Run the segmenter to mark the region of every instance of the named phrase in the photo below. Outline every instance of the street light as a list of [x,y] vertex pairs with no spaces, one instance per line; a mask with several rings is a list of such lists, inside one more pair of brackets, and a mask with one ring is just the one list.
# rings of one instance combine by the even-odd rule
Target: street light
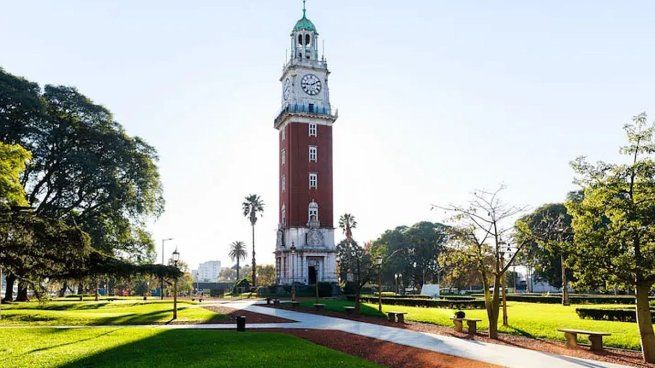
[[[165,242],[173,240],[173,238],[165,238],[167,239],[162,239],[162,253],[161,251],[162,257],[162,265],[165,265],[164,254],[165,256]],[[162,275],[160,282],[161,280],[160,299],[163,300],[164,298],[164,279]]]
[[[173,300],[174,304],[173,309],[173,319],[176,320],[177,318],[177,277],[175,277],[174,280]],[[172,259],[174,267],[178,268],[178,263],[180,258],[180,254],[176,248],[172,254]]]
[[292,242],[292,244],[290,248],[291,255],[292,277],[292,286],[291,291],[292,293],[291,298],[292,296],[292,301],[295,302],[296,300],[295,279],[295,270],[294,261],[296,249],[294,242]]
[[382,302],[381,277],[381,269],[383,261],[383,258],[380,254],[376,259],[376,263],[378,267],[378,308],[379,312],[382,312]]

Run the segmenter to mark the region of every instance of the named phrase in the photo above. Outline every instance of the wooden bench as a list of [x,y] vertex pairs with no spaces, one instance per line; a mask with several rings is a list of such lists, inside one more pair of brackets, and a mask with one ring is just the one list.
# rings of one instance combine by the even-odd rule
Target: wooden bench
[[404,315],[408,313],[404,312],[390,311],[391,312],[387,312],[388,319],[391,323],[392,322],[404,323]]
[[466,322],[467,326],[467,331],[470,336],[474,336],[477,332],[477,322],[481,322],[481,320],[479,319],[456,318],[455,318],[451,318],[454,324],[454,328],[456,332],[463,332],[463,322]]
[[274,299],[273,302],[274,305],[278,305],[280,304],[280,300],[278,299]]
[[293,308],[299,307],[300,303],[301,302],[295,301],[291,301],[291,304]]
[[320,311],[320,310],[324,310],[325,308],[325,304],[321,304],[317,303],[315,305],[314,303],[315,310]]
[[347,314],[353,314],[355,310],[355,307],[349,306],[345,306],[344,309]]
[[565,336],[566,342],[566,347],[571,349],[575,349],[578,347],[577,338],[578,334],[584,335],[588,335],[591,343],[591,350],[596,352],[603,351],[603,344],[602,342],[603,336],[610,336],[612,333],[572,329],[558,329],[558,331],[563,332]]

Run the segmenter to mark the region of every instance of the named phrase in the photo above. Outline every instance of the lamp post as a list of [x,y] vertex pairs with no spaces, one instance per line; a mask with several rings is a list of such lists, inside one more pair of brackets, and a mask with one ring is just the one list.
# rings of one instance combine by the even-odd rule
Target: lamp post
[[400,294],[399,284],[399,280],[401,276],[402,275],[397,273],[393,275],[395,276],[394,277],[396,289],[396,294]]
[[[177,318],[177,277],[175,277],[174,280],[173,301],[173,319],[176,320]],[[172,259],[174,267],[178,268],[179,257],[180,259],[180,254],[176,248],[174,252],[172,254]]]
[[[165,253],[165,242],[168,241],[173,240],[173,238],[165,238],[167,239],[162,239],[162,253],[161,251],[162,257],[162,265],[165,265],[164,255]],[[160,298],[162,301],[164,298],[164,280],[163,275],[160,280],[161,281]]]
[[296,249],[295,244],[293,241],[290,249],[291,259],[290,257],[292,275],[291,276],[291,283],[292,301],[296,301],[296,297],[295,276],[295,265]]
[[381,277],[381,269],[383,261],[383,257],[381,255],[376,258],[376,263],[378,267],[378,311],[382,313],[382,302]]

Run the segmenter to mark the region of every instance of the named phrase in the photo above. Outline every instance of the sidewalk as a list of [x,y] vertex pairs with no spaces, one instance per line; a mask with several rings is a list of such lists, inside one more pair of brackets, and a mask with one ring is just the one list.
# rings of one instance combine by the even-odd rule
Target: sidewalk
[[[591,368],[609,368],[628,367],[614,364],[540,352],[521,348],[478,341],[461,339],[455,337],[438,335],[337,318],[265,307],[256,305],[251,302],[239,302],[235,303],[222,304],[228,307],[243,309],[253,312],[281,317],[297,321],[297,323],[274,324],[275,328],[328,329],[341,331],[441,353],[513,368],[578,368],[582,367]],[[266,327],[259,325],[248,325],[248,328],[271,328],[270,323]],[[178,328],[183,326],[173,326]]]

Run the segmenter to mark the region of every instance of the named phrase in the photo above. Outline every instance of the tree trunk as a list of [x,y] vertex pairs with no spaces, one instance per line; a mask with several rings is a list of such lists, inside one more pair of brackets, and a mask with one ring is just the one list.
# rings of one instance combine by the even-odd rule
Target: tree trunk
[[496,339],[498,338],[498,320],[499,316],[500,292],[500,280],[498,276],[494,276],[494,280],[493,293],[490,298],[486,298],[487,303],[486,307],[488,316],[489,324],[489,338]]
[[15,275],[11,274],[7,274],[6,279],[6,288],[4,297],[2,300],[3,303],[9,303],[13,301],[13,287],[16,280],[16,279]]
[[650,363],[655,363],[655,337],[649,303],[649,298],[650,284],[638,284],[636,288],[636,298],[637,320],[641,341],[642,350],[644,361]]
[[254,289],[257,285],[256,280],[256,267],[255,246],[255,226],[256,225],[252,224],[252,242],[253,246],[252,255],[252,285]]
[[239,273],[240,269],[239,259],[237,257],[236,272],[237,275],[236,276],[237,283],[240,280],[239,275],[240,277]]
[[22,281],[19,281],[18,286],[18,290],[16,300],[18,302],[25,302],[29,301],[29,299],[27,293],[28,289],[26,283]]
[[65,296],[66,289],[68,288],[68,280],[64,281],[61,289],[59,290],[58,295],[60,298]]
[[562,289],[562,305],[565,306],[570,306],[568,288],[568,283],[566,273],[565,259],[563,253],[561,256],[561,267]]
[[360,311],[360,307],[361,303],[360,301],[361,289],[358,285],[357,288],[355,298],[355,310],[359,315]]
[[99,281],[97,278],[95,281],[95,295],[94,299],[95,301],[99,301]]

